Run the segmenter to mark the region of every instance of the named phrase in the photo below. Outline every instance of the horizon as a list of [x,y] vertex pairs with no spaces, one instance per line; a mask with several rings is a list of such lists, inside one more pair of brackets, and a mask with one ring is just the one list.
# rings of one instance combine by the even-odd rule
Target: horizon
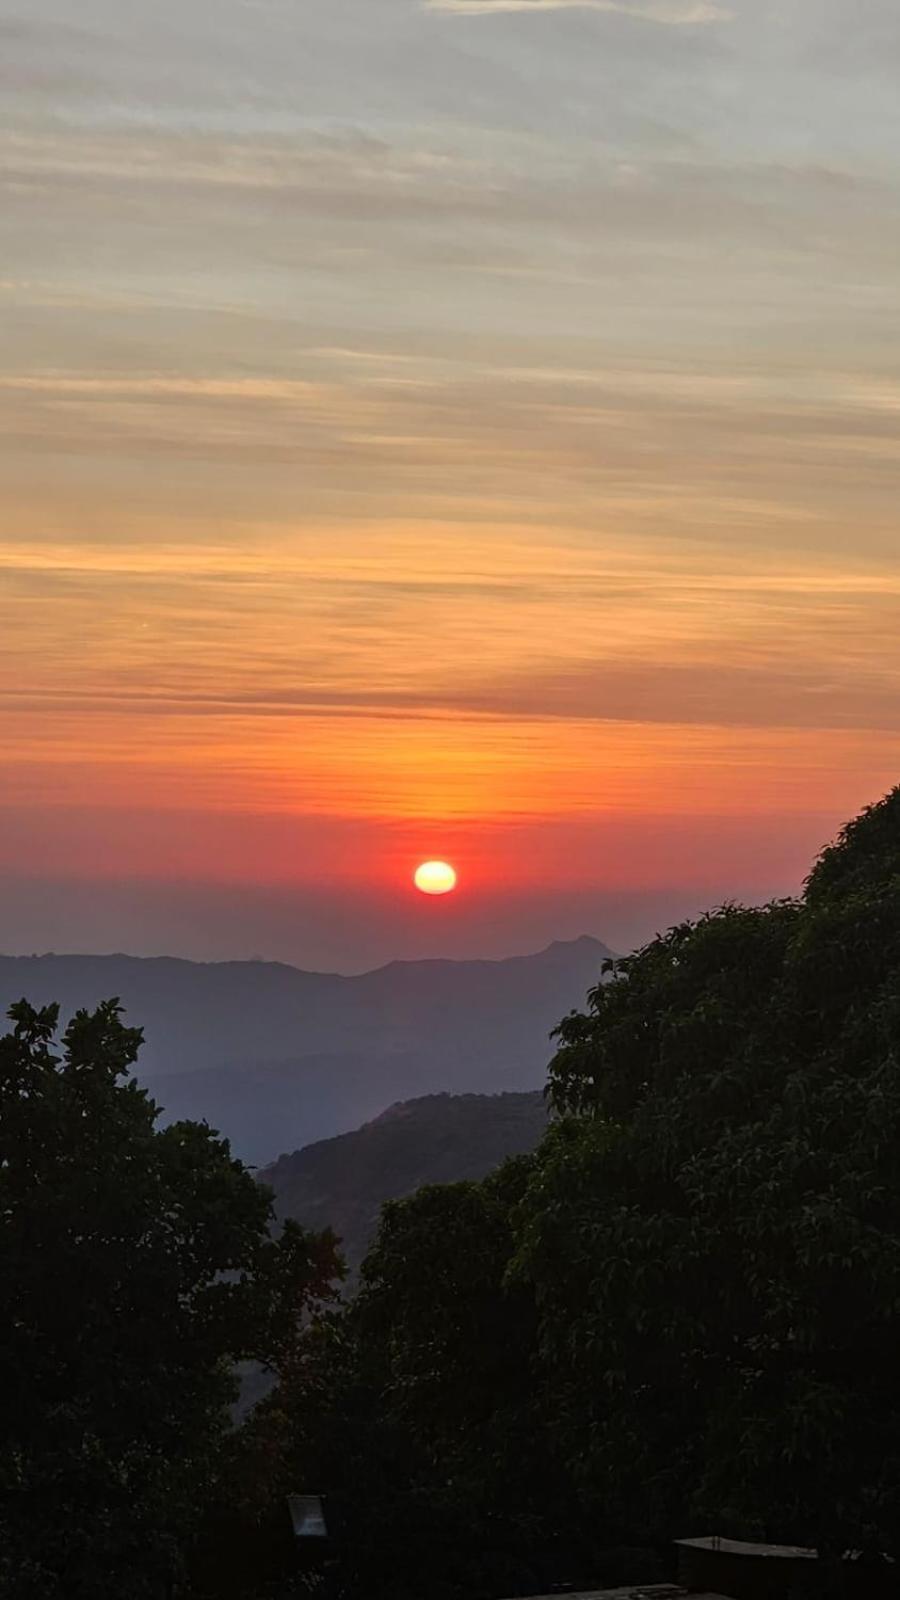
[[50,950],[26,952],[14,952],[0,949],[0,960],[27,961],[61,960],[161,962],[202,966],[280,966],[307,976],[349,978],[370,976],[396,966],[467,965],[497,965],[512,961],[528,961],[541,958],[557,948],[564,949],[586,943],[597,946],[616,960],[625,952],[615,952],[602,940],[591,934],[582,934],[566,940],[555,939],[540,949],[500,957],[438,957],[396,958],[377,967],[349,973],[296,967],[293,963],[271,960],[258,956],[211,961],[199,961],[165,952],[141,955],[125,950],[94,951]]
[[[279,899],[263,891],[184,891],[171,899],[163,886],[154,891],[160,914],[153,916],[154,900],[143,883],[137,886],[134,903],[123,912],[122,902],[131,885],[113,884],[108,917],[102,917],[103,887],[85,884],[80,891],[64,885],[56,904],[45,896],[33,905],[35,884],[7,877],[3,925],[14,922],[21,936],[14,949],[0,935],[0,956],[27,958],[48,956],[123,957],[141,960],[182,960],[199,964],[252,963],[281,964],[303,971],[355,977],[392,964],[428,961],[500,961],[540,954],[554,945],[591,939],[620,956],[633,952],[669,928],[729,904],[761,904],[800,892],[802,879],[789,892],[777,887],[770,895],[711,897],[689,891],[590,897],[572,902],[562,897],[555,914],[546,894],[536,903],[512,891],[481,898],[482,918],[468,905],[443,909],[443,918],[431,920],[411,898],[395,902],[394,915],[386,914],[382,901],[325,892],[309,907],[309,899],[289,890]],[[116,944],[112,932],[108,941],[60,938],[53,947],[21,935],[22,928],[63,930],[83,926],[83,896],[91,896],[94,925],[112,929],[137,921],[143,928],[130,947]],[[275,947],[265,952],[247,931],[248,909],[255,913],[255,930]],[[186,911],[199,909],[199,927],[187,935],[184,930]],[[361,930],[355,927],[361,898],[366,915]],[[178,934],[166,932],[170,919],[180,930]],[[335,957],[331,962],[316,955],[330,950]]]
[[[664,930],[729,903],[755,905],[800,894],[815,857],[837,837],[842,818],[825,835],[812,819],[801,819],[797,838],[812,836],[808,850],[791,842],[791,857],[765,885],[654,886],[616,891],[555,889],[539,893],[521,885],[462,884],[461,890],[437,903],[415,894],[402,879],[387,897],[383,891],[249,884],[148,883],[123,876],[105,881],[41,881],[6,872],[0,912],[0,951],[10,955],[59,954],[122,954],[148,959],[168,957],[198,962],[256,961],[279,962],[305,970],[357,975],[400,960],[501,960],[535,953],[553,943],[593,937],[621,955],[639,948]],[[42,943],[46,929],[54,930],[55,945]],[[122,930],[133,930],[125,943],[119,943]],[[14,928],[16,949],[8,942]]]

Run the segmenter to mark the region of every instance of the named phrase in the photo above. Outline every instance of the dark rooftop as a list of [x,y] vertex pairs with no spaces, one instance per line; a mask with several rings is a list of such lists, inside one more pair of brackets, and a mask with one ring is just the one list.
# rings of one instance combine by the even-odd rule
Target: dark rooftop
[[810,1559],[817,1560],[817,1552],[811,1548],[742,1541],[713,1536],[681,1539],[674,1541],[678,1547],[701,1550],[731,1555],[770,1558],[785,1560]]

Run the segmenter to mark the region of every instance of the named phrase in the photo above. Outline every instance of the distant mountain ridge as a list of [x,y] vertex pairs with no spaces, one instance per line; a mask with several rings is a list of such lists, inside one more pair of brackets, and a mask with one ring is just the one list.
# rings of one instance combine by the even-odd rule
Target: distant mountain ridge
[[500,960],[396,962],[357,977],[311,973],[282,964],[261,962],[196,963],[179,959],[123,956],[0,956],[0,998],[4,1010],[23,995],[36,1005],[59,1000],[64,1016],[117,994],[130,1022],[144,1026],[146,1040],[138,1070],[169,1117],[203,1117],[230,1138],[236,1153],[249,1162],[271,1162],[279,1153],[361,1126],[392,1104],[436,1092],[493,1093],[542,1087],[551,1050],[549,1032],[569,1010],[582,1004],[610,950],[587,935],[533,954]]
[[548,1110],[542,1091],[493,1095],[433,1095],[395,1105],[359,1129],[285,1155],[258,1175],[275,1193],[278,1218],[293,1218],[315,1231],[330,1226],[339,1235],[352,1277],[357,1272],[376,1230],[382,1204],[410,1194],[423,1185],[483,1178],[510,1156],[533,1151],[548,1125]]

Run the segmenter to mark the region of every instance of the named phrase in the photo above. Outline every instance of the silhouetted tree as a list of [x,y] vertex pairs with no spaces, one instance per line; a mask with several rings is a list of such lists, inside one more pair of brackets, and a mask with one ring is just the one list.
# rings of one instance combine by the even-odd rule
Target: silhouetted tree
[[701,1521],[831,1547],[900,1551],[900,1118],[900,794],[899,789],[850,825],[812,872],[802,901],[749,911],[732,908],[674,930],[616,967],[615,981],[592,992],[589,1012],[564,1020],[549,1089],[557,1112],[575,1114],[550,1133],[520,1217],[518,1266],[541,1307],[542,1344],[570,1459],[586,1494],[611,1511],[623,1527],[651,1528],[659,1537]]
[[310,1237],[291,1224],[273,1241],[270,1197],[205,1124],[181,1123],[159,1130],[157,1106],[127,1075],[140,1047],[141,1031],[123,1026],[117,1001],[77,1014],[55,1050],[58,1007],[35,1011],[23,1001],[10,1010],[14,1030],[0,1041],[0,1588],[20,1600],[50,1600],[61,1596],[116,1600],[165,1594],[206,1505],[235,1393],[233,1362],[250,1357],[277,1369],[290,1363],[304,1316],[327,1301],[338,1266],[330,1236]]
[[279,1400],[283,1440],[334,1494],[346,1529],[342,1594],[436,1597],[512,1593],[532,1577],[578,1578],[593,1555],[598,1578],[621,1575],[596,1546],[660,1545],[684,1531],[720,1530],[900,1556],[900,848],[900,789],[849,826],[812,871],[802,899],[750,909],[731,906],[664,934],[618,966],[590,995],[588,1009],[563,1020],[548,1087],[557,1118],[539,1150],[482,1183],[427,1190],[387,1209],[355,1303],[335,1325],[317,1421],[308,1407],[309,1383]]

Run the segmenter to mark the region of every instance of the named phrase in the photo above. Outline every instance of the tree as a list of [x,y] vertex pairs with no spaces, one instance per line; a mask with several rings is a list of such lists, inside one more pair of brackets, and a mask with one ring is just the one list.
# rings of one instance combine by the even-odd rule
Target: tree
[[813,869],[801,899],[752,908],[730,906],[669,931],[620,964],[561,1025],[548,1088],[556,1119],[539,1149],[480,1183],[427,1189],[386,1209],[357,1300],[301,1350],[301,1359],[253,1425],[258,1447],[277,1442],[282,1477],[329,1491],[343,1547],[337,1592],[383,1600],[446,1600],[533,1591],[570,1578],[613,1583],[651,1575],[617,1568],[609,1547],[668,1547],[673,1536],[709,1530],[900,1558],[900,893],[900,788],[849,825]]
[[185,1122],[158,1129],[158,1107],[128,1075],[141,1043],[141,1030],[124,1027],[116,1000],[76,1014],[56,1051],[57,1006],[34,1011],[24,1000],[9,1011],[14,1029],[0,1041],[0,1540],[0,1590],[21,1600],[156,1596],[165,1593],[211,1492],[218,1448],[228,1429],[236,1360],[255,1359],[277,1369],[291,1361],[304,1318],[329,1301],[339,1268],[331,1236],[310,1236],[290,1224],[273,1240],[271,1198],[208,1126]]
[[514,1246],[512,1218],[528,1180],[531,1158],[520,1156],[484,1181],[425,1187],[409,1198],[386,1205],[377,1239],[365,1263],[361,1291],[329,1329],[315,1358],[296,1373],[297,1389],[285,1382],[250,1425],[286,1453],[282,1482],[303,1481],[324,1487],[340,1553],[340,1594],[386,1600],[475,1600],[486,1595],[536,1592],[563,1570],[577,1576],[585,1538],[572,1524],[572,1499],[563,1463],[555,1457],[540,1399],[534,1300],[529,1287],[504,1281]]
[[616,967],[613,982],[592,992],[588,1012],[565,1019],[550,1076],[550,1097],[563,1120],[545,1142],[519,1216],[517,1270],[537,1296],[544,1359],[556,1399],[562,1449],[576,1466],[582,1493],[620,1524],[664,1538],[702,1523],[835,1549],[900,1552],[900,1379],[895,1358],[900,1324],[900,789],[848,826],[813,870],[802,901],[749,910],[731,907],[671,931]]

